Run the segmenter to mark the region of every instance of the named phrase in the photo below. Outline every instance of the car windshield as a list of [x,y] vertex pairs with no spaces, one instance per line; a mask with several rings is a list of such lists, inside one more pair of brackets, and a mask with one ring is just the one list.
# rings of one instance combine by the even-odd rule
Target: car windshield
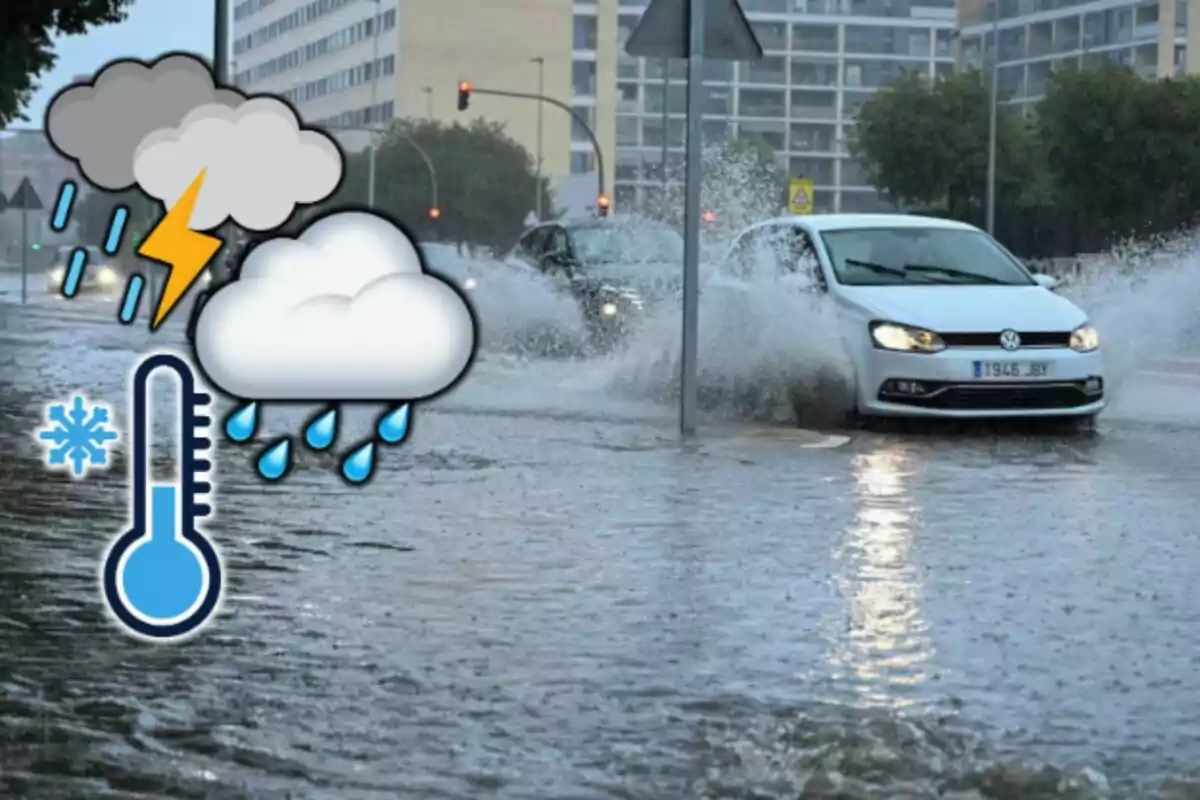
[[[74,246],[65,246],[58,248],[54,266],[62,266],[69,265],[73,254],[80,247]],[[92,265],[100,264],[108,261],[108,257],[104,255],[100,248],[95,246],[87,246],[83,248],[87,251],[88,263]]]
[[577,227],[571,230],[573,254],[585,273],[606,276],[622,277],[652,273],[656,276],[679,273],[682,267],[683,253],[683,239],[668,226],[649,224],[614,224]]
[[821,234],[838,281],[845,285],[868,286],[901,285],[993,285],[1027,286],[1035,283],[1010,254],[982,231],[934,227],[893,227],[833,230]]

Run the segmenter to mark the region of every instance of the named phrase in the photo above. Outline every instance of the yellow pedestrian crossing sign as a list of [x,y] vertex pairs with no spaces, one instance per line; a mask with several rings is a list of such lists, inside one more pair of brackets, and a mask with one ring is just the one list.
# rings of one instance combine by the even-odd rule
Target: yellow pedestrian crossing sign
[[814,190],[814,180],[807,178],[792,178],[789,184],[789,212],[793,214],[811,214],[814,210],[813,194]]

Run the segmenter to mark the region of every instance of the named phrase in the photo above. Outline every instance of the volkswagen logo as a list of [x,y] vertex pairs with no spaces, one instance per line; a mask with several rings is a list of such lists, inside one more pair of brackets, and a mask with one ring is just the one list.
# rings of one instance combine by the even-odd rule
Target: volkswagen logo
[[1019,334],[1015,330],[1007,329],[1001,332],[999,340],[1002,348],[1007,351],[1016,351],[1021,345],[1021,339]]

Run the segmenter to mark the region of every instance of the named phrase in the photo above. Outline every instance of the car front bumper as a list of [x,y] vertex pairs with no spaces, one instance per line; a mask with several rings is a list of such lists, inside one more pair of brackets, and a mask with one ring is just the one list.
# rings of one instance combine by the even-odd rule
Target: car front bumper
[[[871,348],[864,355],[858,369],[858,411],[864,415],[952,418],[1006,418],[1094,416],[1106,406],[1102,352],[1080,353],[1064,348],[1032,348],[1011,352],[988,348],[953,348],[934,354],[895,352]],[[984,379],[976,377],[976,362],[1024,363],[1036,362],[1045,364],[1045,376],[1035,378]]]

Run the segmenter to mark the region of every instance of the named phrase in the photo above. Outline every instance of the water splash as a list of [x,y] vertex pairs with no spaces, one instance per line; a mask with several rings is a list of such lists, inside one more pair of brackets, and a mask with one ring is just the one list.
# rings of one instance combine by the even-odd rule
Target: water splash
[[236,443],[243,443],[251,440],[257,432],[259,419],[258,404],[252,402],[233,411],[227,418],[225,422],[225,433],[230,440]]
[[343,460],[341,467],[341,472],[344,478],[351,483],[360,484],[367,482],[373,475],[375,468],[375,442],[367,442],[350,452]]
[[276,481],[281,479],[289,472],[292,465],[291,452],[291,439],[286,437],[273,444],[269,445],[261,454],[257,462],[257,470],[260,476],[269,481]]
[[408,403],[385,413],[380,419],[377,425],[377,432],[380,438],[387,444],[396,444],[404,440],[407,436],[409,431],[411,415],[411,407]]
[[324,450],[331,446],[336,439],[338,428],[338,409],[334,407],[326,410],[319,414],[305,427],[305,439],[308,446],[314,450]]

